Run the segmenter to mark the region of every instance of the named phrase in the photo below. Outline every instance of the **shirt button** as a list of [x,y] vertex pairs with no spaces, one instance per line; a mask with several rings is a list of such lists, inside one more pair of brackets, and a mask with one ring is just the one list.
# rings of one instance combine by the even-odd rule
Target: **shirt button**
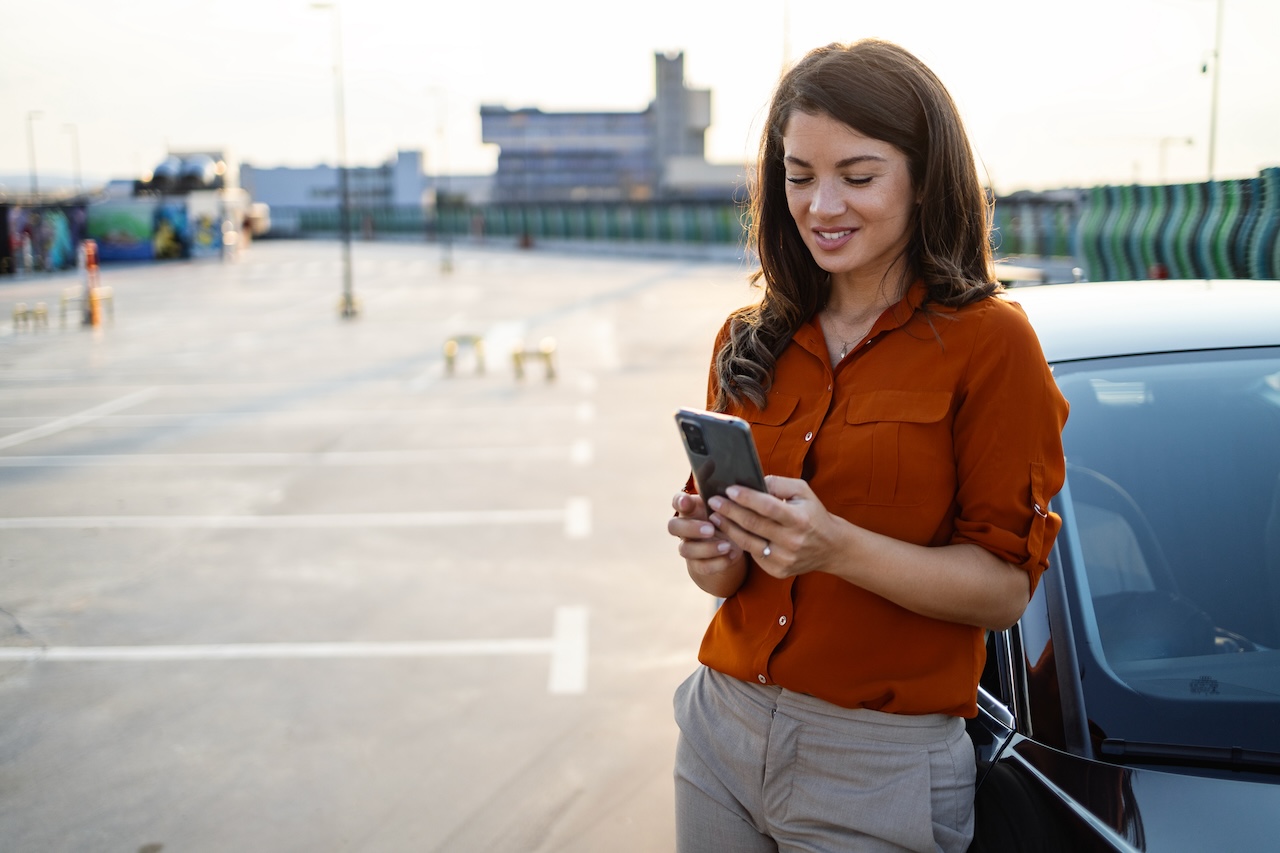
[[764,684],[767,683],[767,679],[765,675],[761,674],[757,676],[760,683]]
[[787,617],[784,615],[779,617],[778,623],[782,626],[785,626],[787,622]]
[[805,441],[807,442],[812,440],[813,434],[812,432],[807,432],[804,438]]

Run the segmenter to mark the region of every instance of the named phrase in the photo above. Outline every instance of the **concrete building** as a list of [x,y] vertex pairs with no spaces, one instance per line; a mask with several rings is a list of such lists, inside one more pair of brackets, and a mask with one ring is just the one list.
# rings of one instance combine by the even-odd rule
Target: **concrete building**
[[[266,203],[273,208],[305,208],[336,207],[339,202],[339,174],[337,168],[324,164],[306,168],[284,167],[262,168],[246,163],[240,165],[240,183],[256,202]],[[423,152],[402,150],[380,166],[369,167],[355,166],[347,168],[350,203],[352,209],[421,208],[427,185],[423,170]]]
[[516,109],[487,105],[481,107],[482,140],[500,147],[494,190],[494,202],[519,203],[609,201],[639,201],[687,198],[727,200],[742,170],[736,167],[715,167],[705,163],[705,132],[710,125],[711,91],[685,86],[683,53],[655,55],[655,98],[643,112],[572,112],[550,113],[531,107]]

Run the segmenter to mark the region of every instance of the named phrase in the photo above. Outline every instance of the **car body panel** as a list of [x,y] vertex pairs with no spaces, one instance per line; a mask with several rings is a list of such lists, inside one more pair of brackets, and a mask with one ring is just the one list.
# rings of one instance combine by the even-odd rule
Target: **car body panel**
[[1024,287],[1008,292],[1007,298],[1021,305],[1033,323],[1048,361],[1053,362],[1147,353],[1274,345],[1280,342],[1276,323],[1280,315],[1280,282],[1231,280],[1227,281],[1181,281],[1081,283]]
[[[1084,684],[1098,677],[1099,649],[1091,647],[1064,579],[1079,568],[1080,543],[1075,531],[1064,527],[1045,575],[1019,623],[1008,631],[991,633],[977,716],[968,725],[979,763],[974,851],[1175,851],[1280,849],[1280,773],[1274,768],[1235,769],[1095,756],[1101,732],[1089,719]],[[1021,288],[1006,297],[1021,304],[1035,327],[1050,365],[1123,356],[1280,346],[1280,283],[1248,281],[1158,282],[1050,284]],[[1069,520],[1068,488],[1051,505]]]

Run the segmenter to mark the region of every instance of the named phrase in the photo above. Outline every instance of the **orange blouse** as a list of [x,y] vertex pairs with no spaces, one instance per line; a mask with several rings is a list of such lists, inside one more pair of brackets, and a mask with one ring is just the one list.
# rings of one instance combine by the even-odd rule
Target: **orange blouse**
[[[1061,521],[1046,509],[1066,476],[1060,435],[1069,409],[1055,383],[1036,336],[1019,305],[995,296],[956,310],[934,305],[921,311],[925,287],[918,281],[900,302],[883,312],[864,340],[832,370],[821,328],[815,316],[799,329],[778,360],[766,407],[737,406],[728,411],[749,421],[766,474],[806,479],[827,510],[867,529],[926,547],[972,542],[1027,572],[1033,590],[1044,570]],[[976,715],[976,687],[986,658],[982,629],[918,615],[835,576],[816,572],[780,581],[750,563],[744,585],[719,608],[706,633],[699,657],[704,664],[739,679],[783,686],[846,707],[907,714],[942,713],[961,716]],[[715,398],[716,378],[712,369],[708,401]],[[728,322],[716,340],[717,351],[728,335]]]

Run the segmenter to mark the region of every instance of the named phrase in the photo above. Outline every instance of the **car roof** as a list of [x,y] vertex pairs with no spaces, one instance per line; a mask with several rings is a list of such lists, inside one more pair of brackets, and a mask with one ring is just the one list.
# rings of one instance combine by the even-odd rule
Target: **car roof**
[[1247,280],[1086,282],[1018,287],[1007,291],[1006,298],[1022,305],[1035,328],[1048,362],[1053,362],[1136,354],[1194,350],[1280,345],[1280,282]]

